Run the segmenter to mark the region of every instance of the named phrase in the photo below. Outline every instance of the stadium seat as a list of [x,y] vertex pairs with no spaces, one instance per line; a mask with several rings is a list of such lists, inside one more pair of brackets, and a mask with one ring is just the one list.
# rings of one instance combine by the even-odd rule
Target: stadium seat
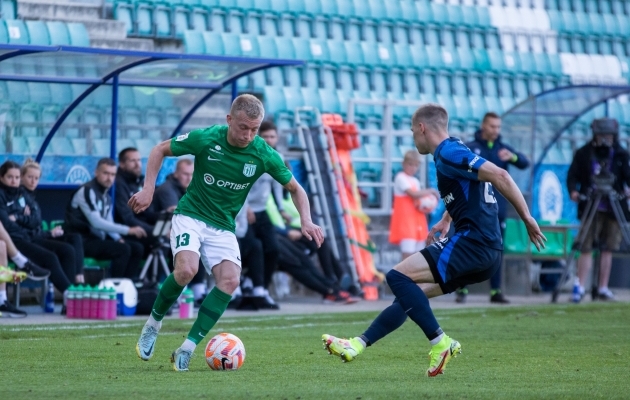
[[275,37],[274,39],[276,43],[277,53],[278,58],[283,59],[287,59],[291,60],[296,59],[296,53],[294,44],[291,38],[285,37]]
[[20,20],[5,20],[6,27],[8,35],[8,44],[29,44],[29,37],[27,29],[24,21]]
[[70,45],[71,43],[69,34],[67,26],[65,23],[57,21],[48,21],[45,23],[48,30],[50,41],[52,45]]
[[17,0],[0,0],[0,18],[8,20],[15,19],[17,16]]
[[60,137],[57,135],[52,138],[50,143],[46,151],[46,155],[75,155],[76,153],[73,146],[72,142],[69,138],[65,137]]
[[187,30],[183,32],[183,41],[185,52],[191,54],[201,54],[205,53],[205,47],[203,34],[199,31]]
[[89,35],[83,23],[68,23],[67,27],[70,39],[70,44],[73,46],[90,47],[90,42]]
[[136,22],[134,14],[133,4],[119,1],[113,3],[113,15],[114,19],[124,22],[126,27],[126,31],[128,35],[132,35],[136,33]]
[[508,254],[526,254],[529,241],[528,238],[527,231],[523,222],[519,219],[506,218],[506,224],[504,246],[504,252]]
[[278,56],[278,52],[276,43],[275,38],[267,36],[257,36],[259,52],[260,57],[264,58],[273,59],[279,58]]
[[154,23],[155,33],[156,37],[172,37],[175,32],[175,27],[173,22],[173,10],[170,6],[164,5],[159,4],[155,6],[154,15]]
[[204,45],[204,53],[207,54],[217,55],[221,55],[225,54],[224,49],[224,42],[221,35],[217,33],[213,32],[203,32],[202,34]]
[[146,2],[135,2],[135,12],[134,19],[136,26],[136,34],[144,36],[154,36],[154,23],[153,19],[154,13],[154,8],[153,4]]
[[29,43],[33,45],[41,45],[43,46],[50,45],[50,38],[44,22],[40,21],[27,21],[25,22],[29,37]]

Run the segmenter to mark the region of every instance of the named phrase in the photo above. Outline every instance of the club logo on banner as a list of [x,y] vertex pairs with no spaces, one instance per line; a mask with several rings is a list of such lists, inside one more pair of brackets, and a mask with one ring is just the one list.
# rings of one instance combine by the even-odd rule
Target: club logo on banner
[[82,184],[91,180],[91,177],[89,172],[84,166],[80,165],[74,165],[67,174],[65,180],[66,183]]
[[538,197],[538,203],[541,219],[553,222],[555,222],[562,218],[563,200],[562,186],[556,174],[551,171],[546,171],[541,175]]

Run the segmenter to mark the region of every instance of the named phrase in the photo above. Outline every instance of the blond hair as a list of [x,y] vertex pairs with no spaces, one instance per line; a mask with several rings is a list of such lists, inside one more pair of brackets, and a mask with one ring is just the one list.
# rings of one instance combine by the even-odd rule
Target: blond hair
[[234,117],[238,111],[243,111],[248,119],[259,119],[264,117],[264,108],[262,103],[259,99],[252,95],[248,94],[243,94],[236,97],[231,106],[230,113],[231,116]]
[[40,173],[41,175],[41,167],[39,163],[38,163],[34,160],[30,158],[28,158],[23,162],[25,163],[21,166],[20,173],[21,171],[21,176],[24,176],[28,171],[28,169],[37,169]]
[[412,124],[423,123],[428,127],[430,131],[447,131],[448,127],[448,113],[445,108],[438,104],[429,103],[419,107],[414,113],[412,119]]
[[406,164],[419,164],[420,162],[420,155],[418,151],[416,150],[408,150],[404,155],[403,159],[403,163]]

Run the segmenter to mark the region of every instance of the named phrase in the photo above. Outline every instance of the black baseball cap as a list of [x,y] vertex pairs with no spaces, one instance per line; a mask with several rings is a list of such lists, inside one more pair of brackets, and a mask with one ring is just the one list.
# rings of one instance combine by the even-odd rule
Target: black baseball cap
[[617,135],[619,131],[619,125],[616,119],[610,118],[601,118],[597,119],[594,119],[591,124],[591,128],[594,135],[601,134],[608,134]]

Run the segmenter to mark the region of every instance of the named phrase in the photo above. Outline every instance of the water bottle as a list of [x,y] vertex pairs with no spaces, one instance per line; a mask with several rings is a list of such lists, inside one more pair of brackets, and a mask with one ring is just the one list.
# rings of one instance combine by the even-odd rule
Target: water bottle
[[85,319],[90,318],[90,312],[92,297],[91,299],[92,290],[91,286],[87,285],[84,290],[83,293],[83,300],[81,306],[82,311],[81,313],[83,318]]
[[108,319],[109,305],[109,294],[106,288],[101,288],[99,291],[99,296],[98,309],[97,318],[103,320]]
[[109,300],[108,303],[108,319],[111,320],[115,320],[117,316],[117,296],[116,292],[114,288],[109,288],[108,291]]
[[98,307],[100,299],[100,292],[98,288],[99,287],[94,287],[91,293],[90,307],[90,311],[89,318],[92,319],[97,319],[98,317]]
[[75,316],[76,310],[76,287],[73,285],[71,285],[68,290],[67,293],[66,314],[66,318],[76,318],[76,314]]
[[54,287],[52,283],[49,283],[48,291],[47,292],[45,298],[45,310],[44,308],[45,313],[54,313]]
[[187,289],[182,294],[180,299],[179,316],[180,319],[188,319],[193,317],[194,296],[191,290]]

